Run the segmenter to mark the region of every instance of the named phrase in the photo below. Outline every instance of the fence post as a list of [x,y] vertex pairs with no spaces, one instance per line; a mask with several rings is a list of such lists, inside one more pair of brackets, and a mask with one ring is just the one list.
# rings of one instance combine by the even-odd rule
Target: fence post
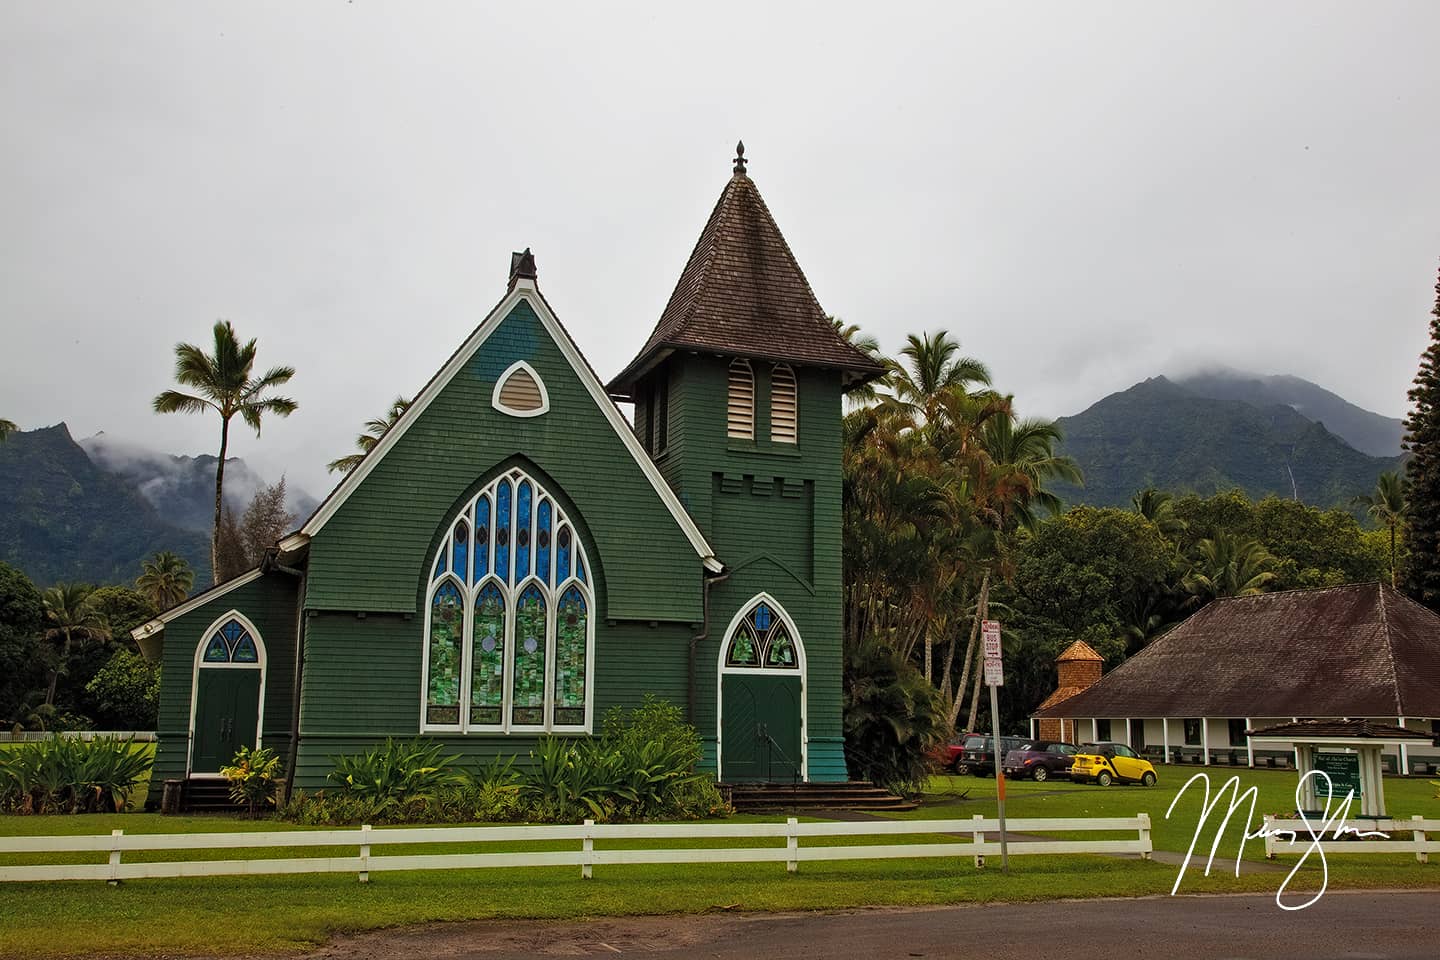
[[1415,814],[1412,818],[1413,828],[1413,836],[1416,848],[1416,858],[1418,863],[1428,863],[1428,851],[1426,850],[1427,836],[1424,826],[1424,817]]
[[787,820],[787,834],[786,838],[787,860],[786,868],[788,873],[796,873],[798,869],[798,836],[796,831],[798,819],[790,816]]
[[585,819],[584,824],[584,835],[582,841],[582,879],[592,879],[593,854],[593,834],[594,819]]
[[[976,829],[973,836],[974,842],[977,846],[984,843],[984,832]],[[982,868],[986,865],[984,856],[980,854],[976,854],[974,858],[974,864],[976,868]],[[981,821],[985,818],[980,814],[975,814],[972,819],[976,821]]]
[[118,868],[121,863],[121,851],[116,841],[123,836],[123,830],[112,830],[112,844],[109,856],[110,879],[106,882],[112,886],[118,886],[120,882],[118,874]]
[[1148,813],[1141,812],[1138,819],[1140,823],[1139,832],[1139,838],[1141,845],[1141,860],[1152,860],[1153,843],[1151,833],[1151,822]]
[[1275,843],[1273,835],[1274,829],[1274,815],[1265,815],[1263,818],[1264,842],[1264,851],[1266,859],[1275,859]]
[[371,849],[369,842],[371,830],[371,825],[363,824],[360,829],[361,835],[359,883],[369,883],[369,861]]

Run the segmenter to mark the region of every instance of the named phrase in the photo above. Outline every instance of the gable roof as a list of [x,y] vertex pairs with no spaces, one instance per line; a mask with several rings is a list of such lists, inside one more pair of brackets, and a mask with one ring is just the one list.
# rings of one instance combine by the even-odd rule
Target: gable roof
[[1103,661],[1103,657],[1096,652],[1091,646],[1081,640],[1076,640],[1056,658],[1056,662],[1079,661]]
[[283,539],[279,546],[286,554],[302,549],[317,534],[458,373],[479,348],[522,300],[528,303],[604,416],[691,544],[707,570],[718,572],[724,568],[705,538],[640,444],[638,438],[538,289],[534,279],[521,273],[514,276],[507,294],[424,387],[404,413],[365,456],[330,493],[299,530]]
[[1363,583],[1325,589],[1291,591],[1214,601],[1092,685],[1059,703],[1046,702],[1035,716],[1076,718],[1097,717],[1440,717],[1440,616],[1380,583]]
[[752,180],[741,170],[726,183],[652,335],[629,365],[608,384],[611,395],[631,399],[636,380],[674,350],[695,350],[726,355],[746,356],[843,371],[850,385],[882,375],[885,368],[838,333],[821,308],[795,258]]

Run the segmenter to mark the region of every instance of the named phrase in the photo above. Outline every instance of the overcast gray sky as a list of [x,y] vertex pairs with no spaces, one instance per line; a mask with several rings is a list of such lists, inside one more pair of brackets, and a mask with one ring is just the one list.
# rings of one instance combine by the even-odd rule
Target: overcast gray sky
[[260,364],[293,363],[298,414],[241,437],[231,450],[321,496],[331,483],[322,469],[395,394],[413,395],[503,293],[510,251],[533,246],[546,295],[603,378],[619,370],[649,333],[727,176],[735,140],[744,137],[754,177],[826,309],[898,346],[907,332],[949,327],[1029,414],[1066,415],[1146,376],[1206,360],[1310,378],[1377,412],[1400,417],[1425,337],[1440,250],[1440,3],[1207,3],[683,4],[69,3],[12,0],[0,7],[0,414],[30,428],[66,420],[77,438],[99,431],[176,453],[213,452],[218,430],[210,418],[152,415],[148,401],[169,384],[175,341],[205,342],[217,317],[260,339]]

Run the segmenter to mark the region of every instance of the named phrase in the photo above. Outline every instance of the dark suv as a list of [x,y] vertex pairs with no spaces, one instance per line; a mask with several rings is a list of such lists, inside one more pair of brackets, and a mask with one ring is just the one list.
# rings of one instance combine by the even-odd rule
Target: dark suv
[[[960,774],[969,773],[979,776],[993,776],[995,771],[994,744],[994,736],[978,734],[968,734],[965,739],[962,752],[955,762],[955,771]],[[1001,735],[1000,740],[1002,755],[1022,747],[1031,742],[1027,738],[1009,737]]]
[[1007,777],[1016,778],[1029,778],[1041,783],[1055,776],[1069,777],[1074,755],[1080,750],[1077,746],[1069,743],[1034,740],[1006,753],[1002,767]]

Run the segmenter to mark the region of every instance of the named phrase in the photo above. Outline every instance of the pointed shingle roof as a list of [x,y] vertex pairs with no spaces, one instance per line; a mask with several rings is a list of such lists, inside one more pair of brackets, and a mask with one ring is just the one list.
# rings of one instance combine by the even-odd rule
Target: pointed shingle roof
[[1061,653],[1056,659],[1056,663],[1071,661],[1103,661],[1103,657],[1096,652],[1091,646],[1081,640],[1076,640]]
[[885,372],[882,366],[839,334],[823,312],[794,256],[750,177],[739,171],[728,181],[650,338],[629,365],[607,385],[611,395],[630,399],[636,380],[675,349],[699,351],[835,369],[844,372],[847,385],[871,379]]
[[1046,701],[1035,716],[1075,718],[1102,717],[1440,717],[1440,616],[1385,585],[1373,582],[1322,589],[1290,591],[1213,601],[1088,688],[1060,702]]

